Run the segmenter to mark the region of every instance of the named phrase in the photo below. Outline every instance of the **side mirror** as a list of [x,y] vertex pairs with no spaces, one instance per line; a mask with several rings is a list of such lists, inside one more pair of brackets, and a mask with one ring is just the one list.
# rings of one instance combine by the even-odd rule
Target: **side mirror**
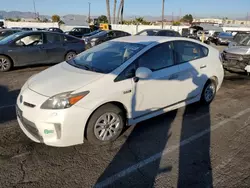
[[145,67],[139,67],[136,71],[135,75],[137,79],[145,79],[149,78],[152,74],[152,71],[149,69]]

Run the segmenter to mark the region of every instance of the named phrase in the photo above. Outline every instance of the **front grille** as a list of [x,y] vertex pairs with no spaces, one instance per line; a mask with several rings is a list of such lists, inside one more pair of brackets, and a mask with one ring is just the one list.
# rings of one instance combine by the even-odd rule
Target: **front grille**
[[224,52],[223,55],[225,60],[229,60],[244,61],[245,60],[246,62],[246,60],[250,61],[250,55],[245,55],[235,54]]
[[29,108],[34,108],[36,105],[26,102],[22,103],[26,106],[31,107]]
[[37,129],[35,124],[34,123],[30,121],[25,118],[22,117],[20,120],[27,131],[38,140],[42,142],[43,139],[42,138],[39,133],[38,129]]

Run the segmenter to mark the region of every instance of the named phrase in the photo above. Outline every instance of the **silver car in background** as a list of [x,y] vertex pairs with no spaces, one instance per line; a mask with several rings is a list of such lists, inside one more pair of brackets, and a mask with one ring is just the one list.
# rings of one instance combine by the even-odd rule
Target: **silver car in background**
[[247,72],[250,76],[250,34],[248,34],[239,42],[234,42],[230,44],[228,48],[223,51],[222,55],[224,68],[226,69],[233,70],[242,71]]

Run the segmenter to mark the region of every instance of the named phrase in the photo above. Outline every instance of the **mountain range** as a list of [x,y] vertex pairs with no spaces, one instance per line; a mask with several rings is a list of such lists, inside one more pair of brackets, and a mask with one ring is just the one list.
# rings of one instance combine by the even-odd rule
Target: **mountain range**
[[[35,16],[34,12],[29,12],[13,11],[9,11],[9,12],[0,10],[0,17],[7,18],[35,18]],[[61,16],[61,18],[65,23],[68,22],[77,22],[75,23],[82,22],[86,22],[87,18],[87,16],[86,15],[72,14],[69,14]],[[125,18],[123,19],[129,20],[133,19],[136,17],[143,17],[145,20],[150,21],[154,21],[161,20],[161,16],[152,16],[148,15],[142,16],[131,15],[129,16],[125,16]],[[43,19],[44,18],[50,19],[52,17],[49,15],[39,15],[39,17]],[[172,20],[172,16],[170,15],[165,15],[165,19],[170,20]],[[238,18],[236,19],[242,20],[246,20],[246,16],[245,18]],[[175,20],[179,18],[176,16],[173,17],[174,21]],[[91,18],[95,18],[99,16],[91,16]],[[250,21],[250,17],[249,15],[249,19]]]

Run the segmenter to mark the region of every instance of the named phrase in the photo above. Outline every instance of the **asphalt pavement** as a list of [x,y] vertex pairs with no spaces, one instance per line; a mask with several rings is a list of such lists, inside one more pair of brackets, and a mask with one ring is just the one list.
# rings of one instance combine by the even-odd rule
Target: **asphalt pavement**
[[96,146],[85,143],[81,145],[64,148],[56,148],[32,142],[21,131],[16,120],[15,109],[15,101],[21,87],[30,76],[49,67],[39,66],[35,67],[17,69],[6,73],[0,73],[0,187],[32,188],[67,187],[125,187],[213,187],[250,187],[250,97],[250,77],[241,74],[227,73],[222,87],[217,94],[215,101],[209,107],[203,107],[198,104],[194,104],[178,110],[162,115],[128,128],[117,141],[111,145],[103,146]]

